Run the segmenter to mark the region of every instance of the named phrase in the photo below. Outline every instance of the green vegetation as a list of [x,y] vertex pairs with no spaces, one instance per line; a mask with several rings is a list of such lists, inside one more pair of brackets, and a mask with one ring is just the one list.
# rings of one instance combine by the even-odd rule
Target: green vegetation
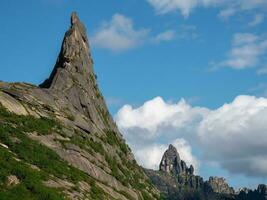
[[32,116],[28,116],[16,115],[8,112],[4,109],[2,105],[0,105],[0,122],[5,122],[12,123],[16,125],[18,129],[24,132],[37,132],[44,135],[48,134],[54,131],[59,131],[61,128],[60,124],[56,121],[52,119],[42,117],[40,118],[36,118]]
[[124,186],[128,186],[129,184],[129,182],[127,182],[127,177],[121,172],[120,168],[122,168],[120,164],[116,161],[116,158],[111,158],[111,157],[107,155],[106,154],[105,159],[107,162],[112,172],[111,175],[121,182]]
[[[13,157],[13,155],[4,148],[0,146],[0,164],[1,162],[0,169],[0,199],[6,200],[21,199],[33,200],[37,199],[42,200],[61,200],[65,199],[63,195],[58,191],[52,188],[49,188],[43,185],[42,182],[46,177],[46,173],[32,169],[30,166],[22,162],[16,161]],[[19,184],[12,186],[8,186],[6,183],[6,178],[10,175],[14,175],[20,180]]]
[[126,155],[129,153],[130,149],[126,143],[120,138],[116,135],[118,134],[111,130],[105,130],[106,134],[106,137],[102,137],[102,141],[103,139],[104,141],[112,146],[118,146],[121,151]]
[[[0,142],[8,146],[8,149],[0,146],[0,199],[11,200],[15,199],[28,200],[57,200],[66,199],[60,189],[55,189],[44,186],[43,181],[56,177],[62,179],[66,179],[71,182],[76,183],[80,181],[85,181],[92,185],[90,194],[92,195],[93,200],[103,200],[103,196],[106,195],[104,191],[95,184],[93,179],[83,172],[78,169],[71,166],[65,161],[62,160],[55,152],[43,145],[31,139],[27,136],[27,132],[32,132],[34,131],[43,134],[49,134],[51,131],[60,130],[59,124],[53,120],[44,118],[36,118],[29,116],[20,116],[7,112],[0,104]],[[20,183],[14,186],[9,186],[6,184],[6,180],[9,175],[15,175],[20,181]],[[33,169],[29,164],[37,166],[40,170]]]
[[96,107],[98,112],[104,121],[105,124],[108,128],[109,126],[109,112],[107,111],[104,110],[106,109],[102,109],[99,105]]
[[90,195],[92,199],[93,200],[101,200],[105,199],[105,193],[101,188],[96,185],[95,181],[92,181],[90,187],[91,185]]
[[[72,167],[68,165],[68,163],[60,159],[60,158],[55,152],[48,148],[35,141],[34,141],[27,137],[25,133],[21,132],[18,128],[14,128],[9,125],[2,125],[0,128],[0,141],[9,147],[9,149],[17,155],[19,159],[20,159],[37,166],[48,173],[53,175],[59,178],[66,178],[72,181],[77,181],[85,179],[85,175],[81,174],[81,172]],[[20,142],[16,143],[12,142],[12,137],[18,138]]]
[[[116,152],[119,154],[121,162],[114,157],[110,157],[110,155],[106,154],[105,155],[105,159],[107,162],[112,172],[111,176],[113,176],[118,180],[125,186],[128,187],[130,186],[139,191],[141,191],[142,195],[145,200],[150,200],[158,197],[151,197],[147,191],[148,190],[152,191],[152,184],[145,177],[142,168],[137,164],[135,160],[131,161],[129,161],[127,157],[130,152],[130,149],[123,139],[118,136],[117,133],[111,130],[105,130],[106,134],[106,136],[102,136],[101,139],[104,143],[108,143],[110,145],[119,149],[120,150]],[[126,194],[122,194],[128,198]]]
[[74,144],[78,146],[82,149],[87,150],[88,152],[93,154],[92,150],[92,148],[94,152],[99,153],[102,155],[106,154],[105,153],[105,151],[101,143],[98,142],[93,140],[92,138],[83,137],[79,131],[76,131],[74,135],[72,136],[71,141],[67,141],[64,143],[70,143]]
[[[50,179],[54,177],[68,181],[76,184],[80,181],[86,181],[91,187],[89,195],[91,200],[101,200],[106,199],[107,195],[96,183],[90,176],[76,168],[73,167],[59,157],[57,153],[36,141],[29,138],[27,134],[34,132],[38,134],[45,135],[57,132],[62,135],[60,131],[64,130],[58,122],[52,119],[44,118],[35,118],[31,116],[21,116],[7,112],[0,104],[0,143],[7,145],[8,149],[0,146],[0,199],[25,199],[58,200],[65,199],[61,189],[55,189],[44,186],[43,181]],[[92,153],[99,153],[104,156],[112,172],[111,174],[124,185],[128,188],[130,186],[140,191],[145,200],[153,199],[146,190],[151,189],[151,185],[145,178],[141,168],[134,161],[130,161],[126,158],[130,151],[128,146],[124,142],[114,131],[106,131],[106,137],[101,137],[101,143],[96,141],[91,138],[85,137],[81,132],[77,131],[69,141],[60,141],[64,144],[70,142]],[[107,143],[116,148],[120,156],[120,160],[110,156],[103,147],[102,142],[103,142]],[[19,178],[20,182],[17,186],[7,187],[6,180],[9,175],[14,175]],[[133,199],[130,195],[122,191],[117,191],[129,199]],[[29,164],[37,166],[41,171],[32,169]],[[13,158],[15,157],[21,160],[21,162]],[[71,188],[74,190],[78,188]]]

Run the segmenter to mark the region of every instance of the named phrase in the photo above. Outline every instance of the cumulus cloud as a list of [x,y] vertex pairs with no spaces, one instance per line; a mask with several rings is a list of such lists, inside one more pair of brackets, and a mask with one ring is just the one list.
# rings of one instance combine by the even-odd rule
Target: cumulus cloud
[[242,11],[246,11],[256,9],[261,9],[267,6],[267,2],[264,0],[147,0],[147,2],[151,4],[155,9],[158,14],[164,14],[172,12],[179,11],[184,17],[188,17],[195,8],[200,7],[217,7],[221,8],[221,10],[219,14],[219,16],[223,18],[227,18],[233,15],[238,12]]
[[161,97],[157,97],[153,99],[144,103],[144,105],[140,107],[135,109],[130,105],[126,105],[121,108],[118,112],[115,117],[117,123],[119,127],[123,129],[134,128],[138,128],[146,130],[150,132],[155,137],[157,133],[162,127],[169,127],[169,126],[177,128],[181,128],[185,126],[189,123],[193,123],[196,119],[201,118],[209,111],[206,108],[192,107],[183,99],[178,102],[173,104],[165,102]]
[[134,26],[132,19],[120,14],[114,14],[110,22],[104,22],[97,32],[95,33],[91,39],[93,47],[94,46],[96,46],[101,48],[110,49],[114,51],[120,51],[130,49],[138,46],[142,44],[150,31],[147,29],[135,29]]
[[244,69],[254,67],[256,67],[260,65],[264,55],[267,53],[267,39],[263,37],[254,34],[248,33],[238,33],[234,35],[232,42],[232,46],[230,50],[227,54],[227,58],[221,62],[217,63],[216,62],[213,68],[228,67],[235,69]]
[[[212,110],[204,107],[192,107],[184,100],[174,103],[165,102],[162,98],[158,97],[147,102],[143,105],[137,108],[127,105],[120,109],[115,118],[120,129],[133,149],[135,155],[143,166],[156,168],[163,152],[167,147],[171,142],[178,148],[182,158],[188,162],[198,166],[198,161],[203,159],[211,163],[215,163],[232,173],[240,173],[251,176],[262,176],[267,177],[267,167],[266,163],[267,153],[267,139],[266,135],[267,125],[267,98],[257,98],[253,96],[238,96],[231,102],[223,105],[217,109]],[[201,154],[194,155],[195,151],[201,152]],[[149,155],[154,155],[150,158],[149,159]]]
[[[224,167],[231,172],[235,172],[235,168],[239,167],[239,172],[242,172],[248,175],[253,175],[256,173],[267,176],[267,165],[263,165],[263,164],[267,157],[267,139],[266,135],[267,121],[267,98],[258,98],[251,96],[238,96],[234,101],[219,108],[209,113],[200,123],[197,133],[200,144],[204,146],[208,146],[212,151],[206,148],[202,148],[206,156],[207,157],[212,160],[218,160],[221,164]],[[242,163],[246,163],[246,165],[242,165]]]
[[[183,99],[176,103],[171,103],[165,102],[160,96],[146,102],[140,108],[134,108],[130,105],[123,106],[117,113],[115,117],[116,122],[122,132],[133,150],[138,161],[144,166],[149,168],[158,169],[158,166],[163,153],[167,148],[169,144],[173,144],[178,149],[182,159],[184,159],[189,164],[193,164],[197,170],[199,164],[197,160],[193,155],[190,144],[183,138],[183,134],[178,134],[177,130],[182,130],[186,129],[187,124],[195,124],[207,114],[208,110],[207,108],[192,107]],[[147,158],[149,154],[152,158]],[[163,144],[163,140],[167,140]]]
[[143,167],[150,169],[159,169],[159,164],[161,160],[163,154],[167,147],[166,145],[158,144],[152,144],[148,146],[144,146],[143,148],[134,148],[134,154],[136,159],[138,163],[142,164]]

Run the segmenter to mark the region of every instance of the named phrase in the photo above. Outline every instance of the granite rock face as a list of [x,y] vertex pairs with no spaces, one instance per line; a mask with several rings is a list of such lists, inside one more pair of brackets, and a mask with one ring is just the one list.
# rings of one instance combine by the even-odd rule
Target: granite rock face
[[[55,95],[64,101],[68,101],[79,113],[83,113],[87,118],[91,119],[101,127],[108,125],[116,128],[109,114],[105,103],[97,84],[96,76],[93,69],[93,60],[91,56],[90,49],[85,27],[84,27],[76,13],[72,13],[71,18],[71,26],[65,34],[60,52],[56,64],[49,78],[40,85],[41,88],[47,88],[51,94]],[[108,120],[103,120],[104,118]]]
[[176,148],[171,144],[170,144],[168,148],[165,152],[160,163],[159,170],[164,172],[169,173],[174,175],[185,174],[193,175],[194,173],[194,169],[192,165],[189,166],[191,167],[187,167],[186,163],[182,160],[181,160]]

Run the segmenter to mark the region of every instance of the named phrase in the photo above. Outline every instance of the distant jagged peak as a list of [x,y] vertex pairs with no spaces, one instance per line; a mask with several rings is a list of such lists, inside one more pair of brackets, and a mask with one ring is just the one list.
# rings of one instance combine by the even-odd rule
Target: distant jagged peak
[[193,175],[194,171],[194,168],[191,164],[190,167],[187,167],[187,165],[185,161],[181,160],[180,156],[176,148],[171,144],[170,144],[168,148],[165,152],[160,163],[159,170],[162,171],[169,173],[173,175],[186,174]]

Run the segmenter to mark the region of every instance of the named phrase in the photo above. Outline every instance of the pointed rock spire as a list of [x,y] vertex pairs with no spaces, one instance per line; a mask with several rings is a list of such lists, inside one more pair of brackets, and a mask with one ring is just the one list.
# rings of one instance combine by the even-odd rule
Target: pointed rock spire
[[90,120],[98,124],[102,124],[103,129],[108,125],[116,127],[109,113],[106,105],[98,87],[93,69],[93,63],[91,55],[85,27],[78,17],[76,12],[72,12],[70,21],[71,25],[69,29],[65,34],[57,61],[49,78],[42,83],[39,87],[46,89],[55,96],[62,101],[72,104],[75,109],[86,116]]
[[162,171],[175,175],[178,175],[182,173],[189,174],[193,174],[194,170],[193,166],[191,165],[189,169],[186,164],[183,160],[181,160],[178,152],[176,148],[171,144],[170,144],[168,148],[165,152],[160,163],[159,169]]
[[59,55],[55,66],[49,78],[45,81],[40,86],[44,88],[63,90],[67,89],[71,86],[74,81],[78,81],[81,85],[82,84],[86,87],[85,83],[89,82],[89,77],[90,73],[93,73],[92,61],[89,46],[88,40],[86,34],[86,30],[84,26],[80,21],[76,13],[74,11],[71,16],[71,25],[69,29],[65,34],[62,45],[61,50]]

